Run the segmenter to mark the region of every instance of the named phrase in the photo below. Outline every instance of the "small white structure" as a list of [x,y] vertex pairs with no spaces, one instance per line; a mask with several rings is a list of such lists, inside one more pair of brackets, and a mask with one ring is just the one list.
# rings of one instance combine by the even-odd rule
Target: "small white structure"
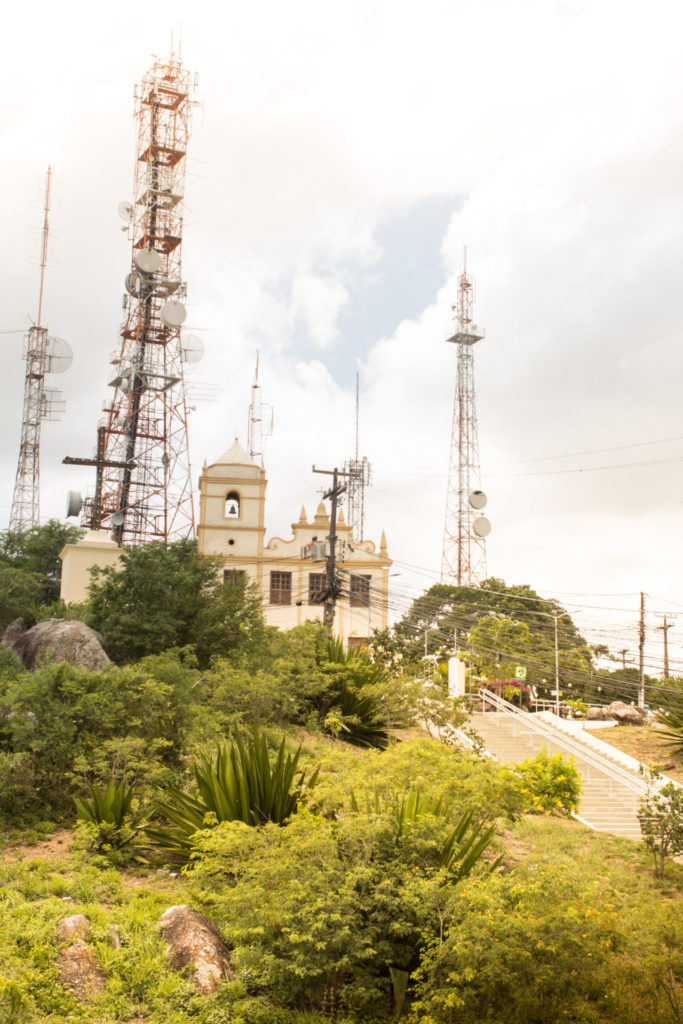
[[89,530],[76,544],[66,544],[60,553],[62,564],[60,597],[68,604],[85,601],[88,597],[88,587],[91,581],[90,568],[96,566],[103,568],[117,565],[121,557],[121,548],[103,531]]
[[[288,540],[276,536],[265,542],[265,495],[267,484],[265,472],[235,440],[231,448],[209,466],[205,464],[199,481],[200,493],[198,540],[200,553],[221,557],[225,582],[245,573],[255,582],[262,596],[266,622],[286,630],[308,620],[323,620],[322,592],[325,580],[325,549],[330,529],[329,515],[322,503],[310,523],[302,506],[298,521],[291,524],[292,535]],[[352,542],[351,529],[340,512],[337,523],[337,566],[343,590],[336,607],[334,631],[349,646],[361,646],[375,628],[386,628],[388,621],[388,575],[391,562],[383,532],[378,552],[373,541]]]

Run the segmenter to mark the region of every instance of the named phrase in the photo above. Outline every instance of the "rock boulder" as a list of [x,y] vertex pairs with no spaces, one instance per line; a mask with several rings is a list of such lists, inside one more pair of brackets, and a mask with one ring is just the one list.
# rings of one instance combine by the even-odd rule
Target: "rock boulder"
[[213,923],[203,915],[185,905],[170,907],[162,916],[159,925],[168,944],[167,961],[170,967],[176,970],[192,969],[190,979],[201,994],[214,992],[224,978],[233,979],[235,974],[231,971],[229,950]]
[[89,670],[97,670],[105,668],[111,663],[102,646],[102,636],[78,620],[46,619],[22,633],[11,644],[7,644],[17,655],[26,668],[34,669],[44,661],[65,661]]
[[72,993],[78,1000],[85,1000],[103,991],[106,983],[106,975],[99,963],[95,954],[81,939],[77,939],[72,945],[58,952],[56,965],[60,980]]
[[586,712],[586,720],[593,721],[604,721],[609,719],[605,712],[605,709],[601,707],[589,707]]
[[645,719],[644,712],[636,706],[620,701],[615,701],[605,707],[606,718],[615,720],[619,725],[642,725]]
[[56,933],[58,941],[63,942],[73,938],[85,938],[90,929],[90,923],[87,917],[81,914],[77,914],[65,918],[60,921],[57,926]]

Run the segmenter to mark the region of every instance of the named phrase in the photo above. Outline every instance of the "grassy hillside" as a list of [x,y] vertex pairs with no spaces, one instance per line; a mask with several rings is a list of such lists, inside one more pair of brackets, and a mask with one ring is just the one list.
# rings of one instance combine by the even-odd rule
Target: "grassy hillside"
[[[418,950],[402,1014],[409,1021],[597,1022],[655,1024],[680,1021],[683,975],[683,929],[679,923],[683,865],[671,863],[662,882],[655,881],[648,853],[640,844],[592,833],[569,818],[516,816],[508,794],[492,767],[427,740],[400,743],[383,752],[361,750],[300,731],[305,759],[322,767],[313,805],[285,828],[250,829],[233,822],[209,830],[196,866],[184,872],[161,865],[115,867],[86,849],[73,829],[58,829],[45,838],[35,829],[7,835],[0,859],[0,997],[5,1022],[180,1024],[311,1024],[392,1018],[396,1006],[388,967],[413,943]],[[500,818],[497,847],[505,858],[493,876],[481,870],[455,884],[432,870],[423,850],[433,844],[439,828],[432,819],[405,840],[402,854],[385,853],[390,837],[383,815],[349,810],[349,794],[373,793],[377,782],[389,787],[413,783],[460,803],[494,807]],[[209,996],[199,996],[188,980],[165,966],[165,945],[156,925],[165,908],[185,902],[215,919],[232,949],[237,978]],[[82,1003],[58,982],[56,923],[78,912],[91,920],[90,944],[107,975],[105,993]],[[373,956],[385,941],[386,968],[373,974]],[[112,946],[112,928],[120,939],[119,949]]]

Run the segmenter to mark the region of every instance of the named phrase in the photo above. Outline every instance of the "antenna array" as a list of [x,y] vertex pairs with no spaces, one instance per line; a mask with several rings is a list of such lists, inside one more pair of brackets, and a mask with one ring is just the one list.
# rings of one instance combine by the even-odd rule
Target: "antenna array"
[[253,458],[260,458],[262,463],[268,437],[272,436],[273,430],[273,411],[272,406],[262,402],[261,393],[261,388],[258,382],[259,364],[259,352],[257,351],[255,375],[251,390],[251,397],[249,409],[247,434],[248,438],[248,453]]
[[365,489],[370,485],[372,477],[371,465],[366,456],[359,457],[359,374],[356,374],[355,429],[355,456],[344,463],[343,470],[347,477],[347,520],[352,529],[352,537],[357,542],[364,540],[365,514]]
[[54,421],[59,419],[65,408],[62,392],[46,386],[47,374],[65,372],[72,363],[72,353],[67,341],[49,336],[46,327],[42,326],[42,312],[49,232],[49,217],[52,171],[48,166],[46,180],[42,242],[40,264],[41,268],[37,322],[30,327],[25,339],[23,354],[26,364],[20,447],[9,525],[10,530],[21,531],[40,525],[40,452],[41,424],[43,420]]
[[111,357],[113,398],[105,403],[97,459],[99,494],[85,501],[83,523],[92,528],[111,528],[115,541],[133,545],[194,535],[194,511],[191,486],[184,365],[201,359],[201,342],[193,338],[181,339],[181,326],[186,318],[186,290],[181,266],[185,164],[195,83],[173,54],[167,59],[157,59],[136,90],[137,152],[134,203],[121,202],[117,210],[132,238],[131,263],[125,281],[120,349]]
[[458,299],[455,307],[456,332],[447,341],[457,347],[457,369],[450,448],[450,459],[441,570],[441,583],[459,586],[468,586],[484,580],[487,574],[485,540],[491,529],[491,523],[481,513],[487,502],[485,494],[479,489],[480,473],[477,418],[475,397],[473,348],[486,334],[473,323],[472,279],[468,277],[465,262],[458,283]]

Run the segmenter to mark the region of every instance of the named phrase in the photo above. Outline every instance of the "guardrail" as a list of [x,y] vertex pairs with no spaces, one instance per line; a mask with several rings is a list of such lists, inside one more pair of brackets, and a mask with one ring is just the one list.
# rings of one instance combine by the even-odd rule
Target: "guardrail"
[[540,734],[568,752],[598,770],[612,780],[626,786],[637,798],[646,795],[648,788],[645,782],[601,755],[589,749],[533,715],[521,711],[511,703],[488,690],[482,688],[479,692],[483,712],[487,704],[499,711],[517,720],[527,728]]

